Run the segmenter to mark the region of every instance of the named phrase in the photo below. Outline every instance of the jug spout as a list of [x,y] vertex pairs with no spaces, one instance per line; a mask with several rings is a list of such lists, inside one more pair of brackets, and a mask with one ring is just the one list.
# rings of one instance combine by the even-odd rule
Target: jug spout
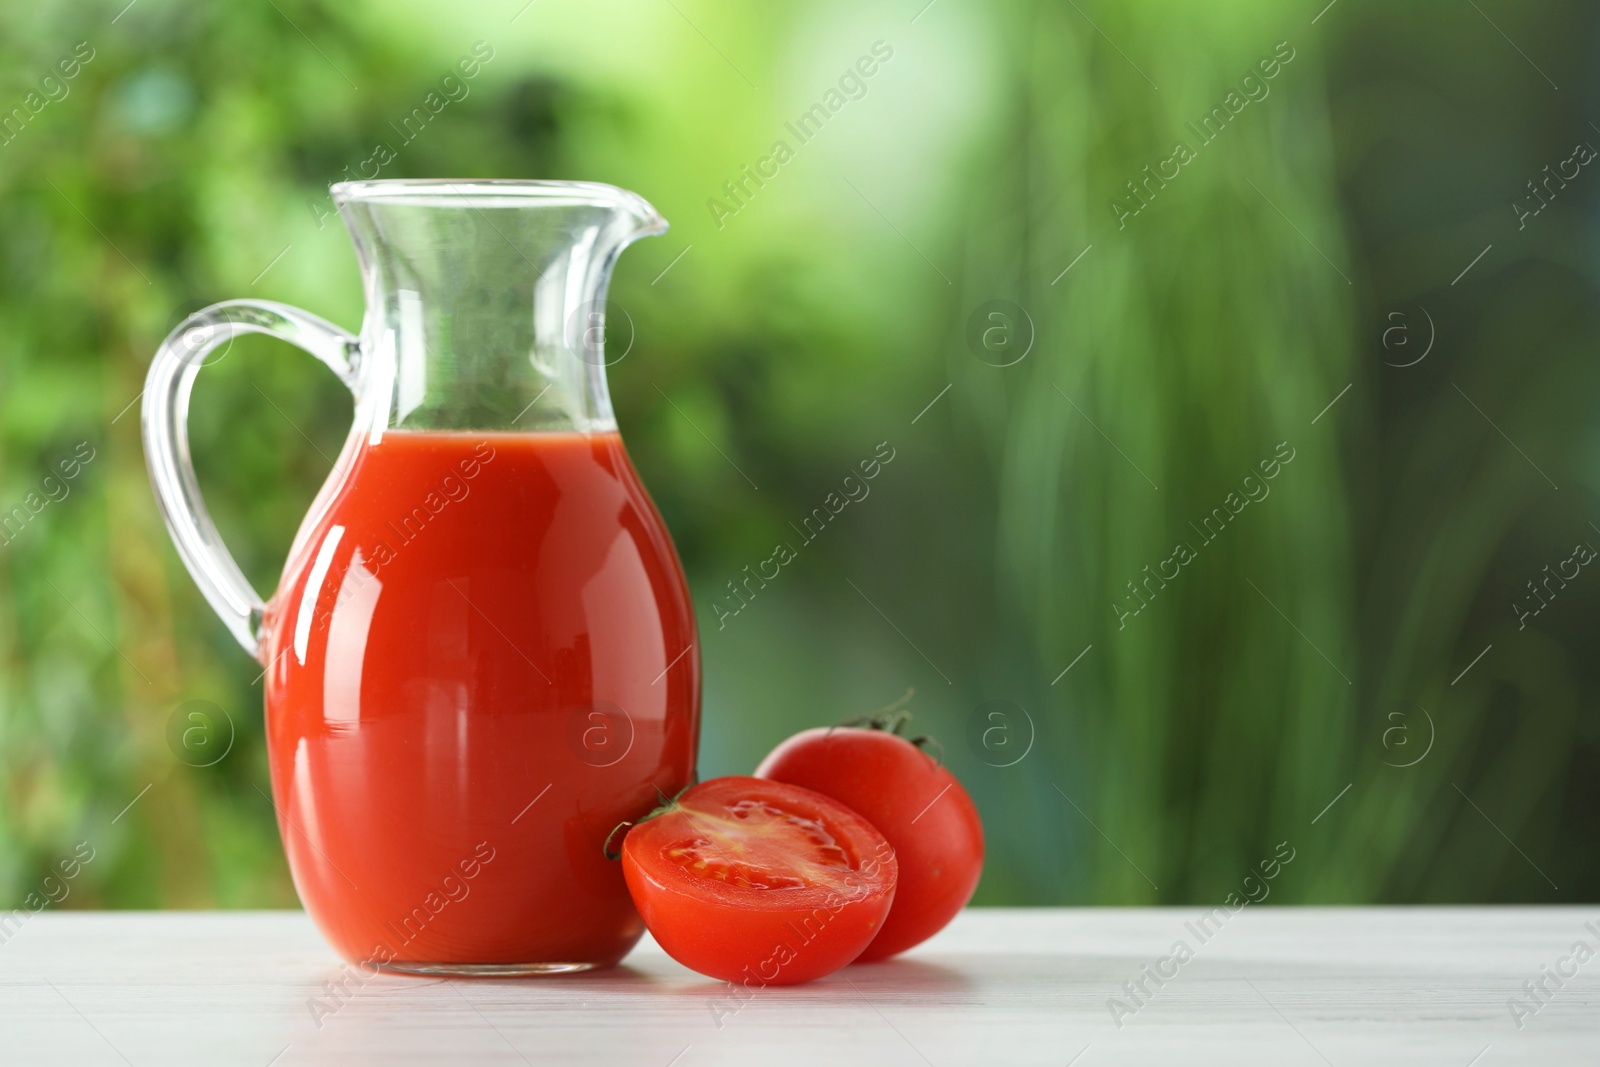
[[591,182],[398,180],[334,184],[332,195],[355,243],[366,292],[367,311],[360,337],[358,423],[375,438],[387,430],[554,430],[607,431],[615,428],[604,371],[606,294],[616,258],[633,240],[665,232],[668,224],[646,200],[626,190]]
[[617,210],[630,227],[620,237],[619,250],[636,240],[645,237],[662,235],[668,230],[669,224],[651,204],[638,195],[621,190],[616,190],[626,198],[618,203]]

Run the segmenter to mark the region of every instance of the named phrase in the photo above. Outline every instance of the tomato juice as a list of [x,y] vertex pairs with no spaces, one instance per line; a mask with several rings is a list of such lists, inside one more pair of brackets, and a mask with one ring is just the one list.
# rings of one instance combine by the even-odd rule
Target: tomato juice
[[347,959],[406,969],[540,971],[612,964],[631,948],[643,931],[618,865],[604,858],[604,839],[619,822],[636,818],[692,780],[701,683],[692,609],[675,550],[616,433],[390,431],[349,444],[295,542],[263,627],[269,760],[278,822],[299,896],[327,938]]

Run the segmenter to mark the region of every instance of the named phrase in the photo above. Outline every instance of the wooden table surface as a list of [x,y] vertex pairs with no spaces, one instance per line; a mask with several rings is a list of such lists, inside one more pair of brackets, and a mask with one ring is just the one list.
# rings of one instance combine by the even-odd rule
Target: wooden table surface
[[[514,980],[441,980],[383,976],[350,980],[348,994],[330,997],[326,983],[348,975],[302,913],[43,913],[30,918],[0,949],[0,1064],[269,1065],[384,1063],[751,1065],[1160,1064],[1396,1064],[1486,1067],[1507,1063],[1600,1064],[1600,961],[1574,947],[1600,953],[1600,908],[1246,908],[1217,929],[1197,926],[1202,909],[970,909],[940,936],[897,961],[854,967],[807,986],[758,991],[745,1002],[674,963],[647,940],[620,969],[575,976]],[[1522,983],[1542,980],[1546,991],[1531,997]],[[1148,996],[1123,990],[1142,978]],[[1190,958],[1173,955],[1181,940]]]

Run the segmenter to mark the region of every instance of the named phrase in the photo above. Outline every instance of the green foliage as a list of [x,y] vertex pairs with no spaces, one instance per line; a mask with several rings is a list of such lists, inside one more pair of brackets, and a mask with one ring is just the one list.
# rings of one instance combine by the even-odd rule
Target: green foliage
[[[858,716],[915,685],[918,732],[936,734],[984,813],[991,848],[981,903],[1217,902],[1285,838],[1300,852],[1274,899],[1333,902],[1592,899],[1600,882],[1587,842],[1597,808],[1594,630],[1600,580],[1586,571],[1524,627],[1506,605],[1595,531],[1593,203],[1587,171],[1521,230],[1507,204],[1581,139],[1600,144],[1581,107],[1590,10],[1490,12],[1563,88],[1559,94],[1472,9],[1296,12],[1255,0],[1190,9],[1157,3],[824,6],[455,4],[204,5],[144,0],[0,12],[0,115],[10,114],[82,40],[94,57],[0,149],[0,513],[22,505],[28,520],[0,549],[0,900],[21,900],[80,839],[96,847],[66,906],[283,906],[294,902],[267,790],[257,671],[207,609],[171,550],[146,483],[135,404],[150,355],[181,315],[230,296],[285,300],[355,329],[363,307],[353,256],[323,190],[391,147],[379,175],[607,180],[646,195],[675,228],[624,254],[612,295],[638,329],[634,350],[610,372],[622,431],[675,536],[698,598],[707,686],[701,773],[742,773],[792,730]],[[258,589],[271,590],[289,540],[345,435],[350,400],[330,374],[280,344],[244,338],[200,377],[191,420],[196,461],[217,523]],[[190,699],[225,710],[237,737],[215,767],[187,767],[168,748],[169,717]],[[1026,359],[999,368],[972,347],[974,313],[996,299],[1025,309],[1035,338]],[[894,55],[803,145],[787,128],[880,40]],[[808,542],[795,529],[883,441],[895,450],[868,494]],[[1028,709],[1035,747],[1009,768],[978,744],[996,698]],[[799,557],[735,616],[718,617],[727,584],[786,540]],[[399,126],[481,40],[494,57],[409,141]],[[795,157],[722,217],[707,205],[780,139]],[[1286,40],[1295,53],[1235,115],[1224,100]],[[1235,517],[1226,502],[1283,442],[1294,456]],[[1426,307],[1436,348],[1414,367],[1382,340],[1400,311],[1420,352]],[[59,500],[28,510],[83,441],[94,452]],[[1208,144],[1189,127],[1221,105],[1230,118]],[[1135,594],[1182,542],[1195,557]],[[1195,157],[1146,186],[1179,139]],[[1231,515],[1214,539],[1197,529],[1219,507]]]

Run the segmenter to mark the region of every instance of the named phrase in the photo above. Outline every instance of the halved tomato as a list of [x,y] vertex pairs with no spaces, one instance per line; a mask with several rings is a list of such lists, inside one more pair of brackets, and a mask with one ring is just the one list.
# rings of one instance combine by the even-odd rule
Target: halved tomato
[[851,963],[876,936],[893,902],[898,864],[884,836],[851,809],[806,788],[749,777],[722,777],[701,783],[684,792],[661,813],[629,829],[620,852],[627,885],[647,927],[668,955],[701,974],[750,986],[793,984],[824,976]]

